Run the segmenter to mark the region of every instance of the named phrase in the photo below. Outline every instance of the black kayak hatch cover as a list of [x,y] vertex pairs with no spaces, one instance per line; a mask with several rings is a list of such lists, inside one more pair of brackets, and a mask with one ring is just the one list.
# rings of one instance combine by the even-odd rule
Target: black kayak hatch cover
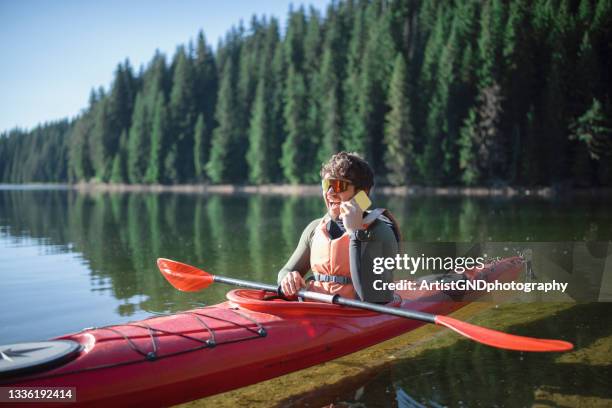
[[81,350],[81,345],[75,341],[69,340],[54,340],[50,341],[16,343],[14,344],[0,345],[0,376],[3,377],[35,372],[44,370],[68,361],[75,357]]

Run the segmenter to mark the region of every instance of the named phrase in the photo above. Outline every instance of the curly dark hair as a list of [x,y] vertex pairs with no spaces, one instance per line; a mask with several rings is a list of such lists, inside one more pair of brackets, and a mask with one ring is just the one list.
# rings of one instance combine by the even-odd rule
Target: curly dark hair
[[369,164],[356,153],[342,151],[332,156],[328,162],[323,164],[320,173],[322,179],[329,173],[331,177],[340,178],[348,180],[354,185],[357,190],[364,190],[369,191],[374,185],[374,174],[372,169]]

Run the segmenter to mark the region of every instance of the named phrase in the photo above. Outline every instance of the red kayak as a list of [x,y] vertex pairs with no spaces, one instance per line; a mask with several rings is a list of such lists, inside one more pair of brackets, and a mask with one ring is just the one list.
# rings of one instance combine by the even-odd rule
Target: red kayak
[[[269,292],[239,289],[228,292],[228,301],[216,305],[124,324],[90,329],[60,337],[49,342],[28,343],[22,349],[0,346],[0,354],[13,355],[12,360],[18,361],[18,356],[41,352],[47,343],[66,348],[62,357],[34,368],[17,369],[0,378],[0,387],[73,387],[77,401],[70,406],[166,406],[181,403],[252,384],[337,358],[418,328],[424,322],[331,304],[312,302],[291,302],[272,297]],[[427,292],[407,291],[397,293],[396,300],[388,306],[442,315],[455,311],[479,296],[476,292],[459,294],[440,291]],[[499,261],[465,273],[466,278],[507,281],[515,279],[523,269],[523,259],[516,257]]]

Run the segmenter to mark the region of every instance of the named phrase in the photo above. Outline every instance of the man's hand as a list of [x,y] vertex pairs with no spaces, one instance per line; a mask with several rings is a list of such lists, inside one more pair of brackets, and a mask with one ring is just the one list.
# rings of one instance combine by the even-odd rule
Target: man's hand
[[363,213],[354,199],[349,200],[351,201],[342,202],[340,206],[341,217],[345,228],[349,234],[356,230],[363,229]]
[[301,288],[305,288],[306,284],[303,278],[300,273],[296,271],[292,271],[284,277],[281,283],[281,288],[284,295],[288,297],[295,296]]

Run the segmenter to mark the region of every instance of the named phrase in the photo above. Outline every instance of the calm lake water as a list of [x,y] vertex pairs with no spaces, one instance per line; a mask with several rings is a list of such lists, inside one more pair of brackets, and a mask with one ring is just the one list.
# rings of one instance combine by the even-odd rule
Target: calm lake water
[[[239,196],[129,193],[117,194],[82,194],[68,190],[0,190],[0,343],[45,339],[89,327],[141,319],[155,313],[165,313],[223,301],[227,286],[213,286],[203,292],[188,294],[175,291],[159,273],[154,261],[160,256],[196,265],[217,274],[271,283],[295,246],[304,227],[324,211],[319,197]],[[568,362],[553,356],[505,352],[462,341],[402,358],[361,385],[336,391],[312,401],[307,398],[295,404],[364,403],[368,406],[420,406],[413,404],[467,406],[529,406],[539,401],[534,391],[545,385],[567,397],[565,406],[611,404],[612,307],[610,303],[565,303],[546,314],[550,304],[507,305],[499,313],[486,315],[486,324],[500,328],[513,321],[510,331],[541,337],[560,337],[573,341],[584,355]],[[603,198],[560,199],[520,198],[378,197],[374,204],[391,209],[399,220],[405,240],[419,242],[453,241],[468,242],[595,241],[609,243],[612,239],[612,200]],[[517,316],[537,309],[547,316],[522,325]],[[558,398],[543,394],[550,407],[560,404]],[[503,402],[511,393],[518,405]],[[475,387],[489,392],[464,392]]]

